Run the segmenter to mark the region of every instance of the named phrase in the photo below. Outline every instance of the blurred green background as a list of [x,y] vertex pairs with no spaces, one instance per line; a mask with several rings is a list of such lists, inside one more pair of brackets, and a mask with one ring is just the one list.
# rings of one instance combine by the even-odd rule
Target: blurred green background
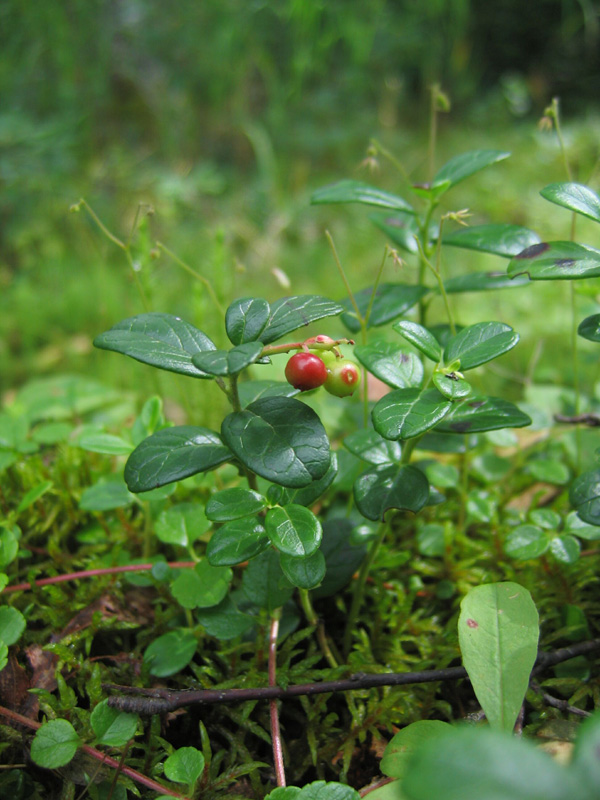
[[[533,227],[542,237],[567,238],[569,216],[544,202],[537,193],[547,183],[565,178],[555,136],[535,124],[554,95],[560,98],[568,145],[577,178],[597,185],[600,78],[600,23],[597,4],[589,0],[491,0],[486,3],[463,0],[217,0],[65,0],[43,4],[31,0],[4,0],[0,8],[0,386],[7,393],[33,376],[64,372],[92,373],[123,388],[152,388],[151,372],[123,358],[93,351],[90,340],[120,319],[144,310],[131,270],[120,250],[103,237],[86,213],[69,214],[70,206],[83,196],[112,231],[126,240],[141,203],[155,211],[144,218],[131,252],[151,309],[179,313],[221,342],[223,335],[205,287],[165,255],[154,260],[154,242],[159,239],[211,282],[225,306],[235,297],[256,293],[272,299],[288,293],[321,292],[337,298],[343,295],[323,233],[329,227],[356,288],[367,285],[380,260],[384,241],[360,208],[309,207],[310,191],[340,177],[360,177],[394,191],[399,181],[387,167],[372,177],[358,170],[372,136],[393,150],[416,180],[426,168],[429,85],[437,80],[452,100],[452,111],[441,119],[438,163],[467,149],[482,147],[511,149],[513,158],[452,192],[450,208],[471,207],[477,221],[515,222]],[[491,313],[519,328],[562,349],[559,316],[564,285],[484,299]],[[452,253],[447,268],[451,275],[466,269],[504,268],[504,264]],[[464,322],[482,318],[480,298],[459,315]],[[581,224],[580,240],[598,245],[596,230]],[[531,347],[520,354],[515,369],[524,369],[533,356]]]

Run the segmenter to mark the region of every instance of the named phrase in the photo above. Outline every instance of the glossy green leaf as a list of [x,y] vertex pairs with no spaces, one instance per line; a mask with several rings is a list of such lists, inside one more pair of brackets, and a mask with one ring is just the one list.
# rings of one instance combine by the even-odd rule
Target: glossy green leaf
[[323,521],[323,536],[319,552],[325,557],[326,569],[325,576],[320,585],[313,592],[314,598],[323,598],[335,595],[351,581],[353,576],[360,566],[367,552],[367,548],[363,542],[355,543],[352,538],[353,525],[347,518],[334,518]]
[[401,448],[398,442],[385,439],[373,429],[362,429],[356,431],[348,436],[344,440],[344,446],[354,455],[373,465],[394,463],[400,461],[401,453]]
[[515,276],[526,274],[532,280],[569,280],[596,277],[600,276],[600,251],[569,241],[559,241],[555,242],[546,242],[529,247],[511,260],[508,266],[508,275]]
[[330,448],[326,433],[316,413],[304,403],[291,398],[276,397],[261,399],[249,405],[245,410],[228,415],[223,422],[222,433],[225,442],[244,465],[262,477],[284,486],[294,488],[306,486],[314,480],[318,480],[324,476],[330,466]]
[[401,320],[393,325],[393,329],[395,330],[428,358],[437,363],[442,360],[442,348],[440,344],[433,334],[425,327],[417,323]]
[[433,742],[453,728],[448,723],[437,720],[419,720],[408,725],[393,736],[386,748],[379,767],[385,775],[396,778],[404,777],[409,762],[416,750],[426,742]]
[[219,604],[227,594],[233,575],[232,571],[228,567],[220,566],[213,566],[207,559],[203,559],[191,569],[182,569],[171,585],[171,591],[176,600],[186,609],[203,608],[208,608]]
[[509,532],[504,543],[504,551],[509,557],[521,560],[525,560],[537,558],[547,551],[550,544],[550,540],[546,531],[536,525],[525,524],[518,526]]
[[451,364],[456,361],[460,361],[460,370],[465,371],[476,367],[496,358],[512,349],[519,342],[519,336],[509,325],[498,322],[482,322],[466,327],[450,339],[444,351],[444,360],[446,364]]
[[319,520],[309,509],[299,505],[291,504],[284,507],[273,507],[266,513],[265,524],[266,531],[273,545],[281,552],[296,557],[302,557],[307,556],[316,551],[321,541],[322,535],[322,529]]
[[501,398],[475,396],[456,404],[447,416],[436,428],[436,432],[449,433],[473,433],[508,428],[524,427],[531,424],[531,418],[512,403]]
[[525,588],[513,582],[503,582],[478,586],[470,590],[462,600],[458,626],[459,641],[463,662],[478,700],[492,729],[512,732],[529,684],[531,672],[537,656],[539,633],[539,615],[530,594]]
[[432,381],[436,389],[445,397],[451,400],[459,400],[465,398],[471,393],[472,389],[471,385],[465,380],[454,373],[450,373],[446,374],[441,372],[433,372]]
[[375,521],[384,519],[386,512],[391,509],[407,510],[416,513],[422,509],[427,503],[429,498],[429,484],[424,474],[415,467],[407,465],[380,465],[371,468],[362,473],[354,483],[354,496],[357,507],[361,514],[368,519]]
[[346,179],[317,190],[311,195],[311,204],[352,203],[358,203],[414,213],[412,206],[401,197],[384,191],[360,181]]
[[420,235],[419,224],[414,214],[406,212],[398,212],[392,215],[388,214],[373,214],[368,217],[376,226],[386,234],[393,244],[411,253],[418,253],[417,238]]
[[360,800],[360,796],[357,791],[345,784],[321,781],[316,781],[306,785],[302,788],[292,787],[284,787],[278,788],[271,792],[266,796],[265,800]]
[[577,477],[571,485],[569,492],[569,499],[572,506],[578,513],[581,520],[591,525],[600,526],[600,467],[586,472]]
[[528,247],[540,242],[539,236],[534,232],[524,227],[510,224],[487,224],[471,227],[463,227],[449,234],[444,235],[443,244],[492,254],[504,257],[513,257]]
[[159,677],[167,677],[177,673],[184,669],[192,659],[196,651],[197,645],[196,637],[189,630],[177,629],[155,638],[144,652],[143,660],[149,667],[150,674]]
[[517,288],[529,284],[530,281],[526,274],[513,277],[509,276],[506,272],[497,272],[478,272],[470,273],[454,277],[444,282],[444,287],[447,294],[492,291],[502,289]]
[[394,343],[379,340],[367,345],[354,347],[354,353],[359,362],[364,366],[374,375],[388,385],[397,388],[417,387],[421,385],[424,372],[421,360],[414,354],[405,352]]
[[579,325],[577,331],[578,335],[588,340],[595,342],[600,342],[600,314],[595,314],[585,318]]
[[79,737],[69,721],[62,719],[55,719],[42,724],[36,733],[31,744],[31,757],[36,765],[49,769],[56,769],[67,765],[73,758],[81,743]]
[[575,511],[568,513],[565,523],[565,531],[582,539],[594,541],[600,539],[600,527],[596,525],[591,525],[583,521]]
[[26,627],[26,620],[22,613],[16,608],[9,606],[0,606],[0,639],[8,646],[15,644],[20,638]]
[[566,769],[524,737],[514,737],[503,732],[469,726],[450,730],[442,737],[425,743],[417,749],[407,768],[402,785],[407,800],[504,800],[592,800],[593,794],[582,794],[582,787],[574,772]]
[[89,511],[105,511],[130,505],[136,501],[135,495],[130,492],[125,484],[122,480],[102,480],[83,491],[79,502],[79,506],[82,510]]
[[191,426],[178,426],[163,429],[144,440],[130,455],[125,468],[125,481],[132,492],[144,492],[214,468],[232,458],[230,450],[223,444],[218,434],[206,428]]
[[553,557],[562,564],[574,564],[579,558],[581,551],[581,547],[578,539],[573,536],[566,534],[553,537],[550,542],[550,551]]
[[201,504],[189,502],[174,505],[162,511],[155,522],[155,532],[158,539],[164,543],[187,547],[208,531],[210,527],[210,523]]
[[269,499],[272,504],[286,505],[292,503],[308,507],[324,494],[334,481],[338,471],[338,463],[337,454],[332,451],[330,464],[328,470],[322,478],[313,481],[309,484],[303,487],[295,489],[287,489],[282,486],[271,486],[268,493]]
[[302,295],[283,298],[271,304],[268,322],[261,334],[261,341],[265,344],[272,343],[285,335],[320,319],[331,316],[336,316],[344,311],[344,307],[338,303],[318,295]]
[[265,498],[257,492],[241,488],[231,488],[222,490],[211,496],[206,506],[206,515],[209,520],[217,522],[225,522],[256,514],[267,506]]
[[253,604],[270,612],[283,606],[292,596],[294,588],[287,579],[281,569],[278,552],[271,547],[251,561],[244,571],[242,582],[243,595]]
[[551,184],[542,189],[539,193],[547,200],[600,223],[600,197],[586,185],[572,182],[560,182]]
[[234,347],[230,350],[214,350],[193,355],[192,362],[197,368],[210,375],[217,376],[224,376],[237,374],[251,364],[256,362],[261,356],[263,346],[261,342],[249,342]]
[[449,161],[435,174],[432,184],[432,188],[443,187],[445,191],[475,173],[510,156],[509,152],[494,150],[478,150],[469,152],[456,156]]
[[238,345],[259,340],[262,332],[266,326],[269,319],[270,311],[269,303],[261,298],[241,298],[231,303],[226,312],[225,320],[226,332],[232,344]]
[[188,323],[173,315],[152,312],[125,319],[115,325],[108,331],[96,337],[93,343],[96,347],[121,353],[142,362],[158,368],[198,378],[210,377],[192,364],[192,356],[197,353],[216,349],[214,343],[204,333]]
[[244,517],[227,523],[215,531],[207,546],[206,555],[210,563],[214,566],[233,566],[255,557],[265,550],[271,544],[263,525],[259,523],[256,517]]
[[164,764],[164,774],[169,780],[180,783],[191,785],[195,784],[204,771],[205,761],[203,754],[193,746],[177,748],[166,760]]
[[372,413],[373,423],[376,431],[385,438],[395,440],[399,439],[404,440],[412,438],[421,434],[433,427],[448,414],[452,406],[451,401],[441,395],[437,389],[428,389],[423,391],[413,388],[397,390],[389,393],[376,403]]
[[257,400],[270,397],[293,397],[300,392],[287,382],[269,381],[264,381],[244,381],[239,383],[238,388],[241,406],[244,408]]
[[220,640],[230,640],[242,635],[256,624],[255,618],[239,610],[229,594],[218,605],[210,608],[200,609],[196,612],[196,617],[208,635],[213,636]]
[[283,572],[287,578],[293,585],[302,589],[310,590],[319,586],[325,576],[326,570],[326,565],[325,558],[319,549],[310,555],[302,558],[292,556],[283,552],[280,553],[280,564]]
[[135,736],[139,719],[137,714],[120,711],[107,705],[109,700],[105,699],[94,708],[90,716],[90,723],[98,744],[114,747],[122,747]]
[[[419,302],[430,290],[424,286],[398,283],[394,284],[384,283],[377,287],[375,298],[372,305],[368,323],[368,328],[381,326],[393,321],[402,315]],[[348,310],[341,317],[343,324],[352,332],[359,332],[360,324],[355,315],[354,308],[349,299],[344,299],[341,304]],[[354,296],[361,315],[364,317],[370,304],[373,290],[371,286],[358,292]]]

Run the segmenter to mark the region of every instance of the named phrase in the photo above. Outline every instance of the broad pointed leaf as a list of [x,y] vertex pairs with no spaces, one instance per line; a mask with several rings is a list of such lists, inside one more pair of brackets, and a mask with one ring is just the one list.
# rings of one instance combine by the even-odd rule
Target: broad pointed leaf
[[129,457],[125,469],[125,481],[132,492],[144,492],[213,468],[232,458],[232,453],[223,443],[217,433],[205,428],[190,426],[179,426],[160,430],[142,442]]
[[461,611],[458,623],[459,640],[463,662],[476,695],[492,728],[512,732],[529,684],[530,677],[537,655],[539,632],[539,615],[530,594],[524,587],[512,582],[506,582],[479,586],[471,589],[461,602]]
[[569,280],[596,277],[600,276],[600,251],[570,241],[559,241],[555,242],[545,242],[528,248],[512,259],[508,266],[508,275],[515,276],[526,274],[532,280]]
[[307,508],[293,503],[284,507],[274,507],[268,511],[265,520],[266,531],[273,545],[281,552],[296,557],[308,556],[318,549],[322,536],[322,530],[318,518]]
[[451,412],[439,424],[436,428],[436,432],[459,433],[474,433],[507,428],[523,427],[531,424],[531,419],[514,404],[501,398],[477,396],[455,405]]
[[584,319],[579,325],[577,331],[579,335],[588,340],[595,342],[600,342],[600,314],[595,314]]
[[259,523],[256,517],[246,517],[231,521],[216,530],[207,545],[206,555],[210,563],[215,566],[232,566],[254,558],[270,546],[270,541],[263,525]]
[[436,388],[423,391],[413,388],[395,390],[384,396],[376,405],[372,413],[373,423],[376,431],[386,439],[397,440],[409,439],[419,435],[432,428],[446,416],[452,407],[451,401],[441,395]]
[[221,376],[234,375],[259,359],[263,349],[262,342],[249,342],[234,347],[230,350],[216,350],[195,354],[192,358],[193,365],[210,375]]
[[529,284],[530,281],[527,275],[521,275],[513,277],[504,272],[476,272],[462,275],[450,279],[444,282],[445,291],[449,294],[487,291],[491,291],[500,289],[517,288]]
[[521,226],[509,224],[487,224],[477,226],[462,228],[444,236],[442,244],[494,254],[503,257],[514,257],[523,250],[541,241],[538,235],[533,231]]
[[311,590],[320,585],[326,574],[326,562],[323,554],[319,549],[310,555],[302,558],[295,557],[280,551],[280,564],[283,572],[287,578],[293,585],[303,589]]
[[269,319],[261,335],[261,341],[265,344],[271,343],[289,333],[320,319],[342,313],[344,307],[338,303],[318,295],[302,295],[280,299],[271,305]]
[[591,525],[600,526],[600,468],[585,472],[576,478],[571,485],[569,493],[570,504],[576,509],[580,518],[585,522]]
[[406,352],[393,343],[380,340],[367,345],[355,347],[354,352],[357,359],[374,375],[388,385],[397,388],[417,387],[421,385],[424,372],[422,362],[415,354]]
[[510,156],[509,152],[494,150],[478,150],[468,152],[455,157],[446,163],[436,174],[433,180],[432,188],[440,187],[447,183],[446,190],[475,173]]
[[587,217],[597,222],[600,222],[600,197],[586,185],[572,182],[551,183],[539,192],[544,198],[556,204]]
[[465,398],[471,393],[472,389],[471,385],[465,380],[453,372],[446,374],[439,372],[434,372],[432,379],[434,385],[443,396],[453,401]]
[[347,179],[324,187],[315,191],[311,196],[311,204],[349,203],[355,202],[369,205],[415,213],[411,205],[401,197],[384,191],[363,182]]
[[407,510],[417,513],[427,504],[429,497],[429,484],[424,473],[415,467],[408,465],[381,465],[370,468],[360,475],[354,483],[354,496],[357,507],[361,514],[368,519],[375,521],[384,519],[386,512],[391,509]]
[[96,347],[121,353],[142,362],[158,368],[199,378],[211,377],[193,365],[192,356],[197,353],[216,349],[215,345],[206,334],[178,317],[172,315],[152,312],[125,319],[115,325],[108,331],[96,337],[93,343]]
[[270,307],[268,302],[261,298],[241,298],[231,303],[226,313],[225,322],[227,334],[232,344],[237,345],[258,340],[268,321],[270,313]]
[[400,212],[392,215],[379,213],[370,215],[369,219],[382,231],[386,234],[393,244],[411,253],[418,253],[417,238],[420,233],[417,220],[414,215],[407,212]]
[[373,429],[363,429],[354,432],[344,439],[344,445],[352,454],[373,465],[384,464],[392,464],[400,461],[401,453],[401,448],[399,443],[385,439]]
[[393,325],[393,329],[396,331],[414,346],[428,358],[436,363],[442,360],[442,349],[438,341],[432,333],[423,326],[417,323],[401,320]]
[[[430,291],[426,286],[397,283],[399,284],[389,284],[385,283],[378,286],[368,322],[368,327],[375,327],[384,325],[398,318],[415,305]],[[341,317],[343,323],[350,331],[355,332],[360,331],[360,324],[356,316],[354,308],[348,298],[341,303],[348,310]],[[360,291],[354,295],[360,313],[364,318],[371,300],[372,286]]]
[[256,514],[265,508],[267,504],[265,498],[257,492],[241,488],[229,488],[218,492],[211,497],[206,506],[205,512],[208,519],[217,522],[225,522]]
[[512,349],[519,342],[519,335],[507,324],[496,322],[482,322],[465,328],[449,340],[444,352],[444,360],[446,364],[451,364],[456,361],[460,360],[460,370],[465,371],[476,367],[496,358]]
[[262,477],[284,486],[294,488],[306,486],[314,480],[318,480],[324,476],[330,466],[330,448],[326,433],[316,413],[302,402],[291,398],[276,397],[257,400],[241,412],[234,412],[226,417],[222,426],[223,440],[245,466]]

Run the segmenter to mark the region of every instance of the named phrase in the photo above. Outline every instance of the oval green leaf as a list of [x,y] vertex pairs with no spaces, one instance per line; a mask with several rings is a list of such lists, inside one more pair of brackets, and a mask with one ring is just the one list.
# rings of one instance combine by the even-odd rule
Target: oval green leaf
[[524,587],[512,582],[504,582],[475,587],[462,599],[458,627],[459,641],[463,662],[478,700],[481,705],[492,728],[510,733],[513,729],[528,687],[531,673],[537,656],[539,633],[539,615],[530,594]]
[[586,185],[572,182],[560,182],[551,184],[542,189],[539,193],[547,200],[600,223],[600,197]]
[[264,521],[267,534],[272,543],[280,552],[296,557],[302,557],[310,555],[318,549],[322,536],[322,529],[318,518],[307,508],[293,503],[284,507],[276,507],[269,510]]
[[394,195],[360,181],[346,179],[324,187],[315,191],[311,196],[311,204],[352,203],[358,203],[403,211],[414,214],[414,210],[410,204],[400,196]]
[[300,328],[325,317],[338,315],[344,311],[344,307],[338,303],[318,295],[302,295],[280,299],[271,305],[268,322],[261,334],[261,342],[268,344],[273,342],[285,335]]
[[125,484],[122,480],[114,481],[100,481],[82,492],[79,504],[80,508],[87,511],[105,511],[130,505],[136,501],[135,496],[130,492]]
[[526,274],[513,277],[504,272],[492,272],[478,272],[461,275],[444,282],[444,287],[447,294],[492,291],[502,289],[517,288],[529,284],[530,281]]
[[354,485],[354,495],[357,507],[363,516],[374,521],[379,520],[383,521],[386,513],[389,509],[407,510],[416,513],[422,509],[427,503],[429,498],[429,484],[425,475],[418,469],[412,466],[380,465],[369,469],[360,475]]
[[[420,301],[430,290],[425,286],[399,283],[394,284],[384,283],[377,287],[368,322],[368,328],[381,326],[393,321],[402,315]],[[343,324],[352,332],[360,332],[360,324],[356,316],[353,305],[347,297],[341,303],[347,311],[341,317]],[[373,291],[371,286],[356,293],[354,297],[361,314],[364,317],[370,304]]]
[[575,563],[579,559],[581,548],[579,541],[574,536],[568,535],[561,535],[553,538],[550,542],[550,551],[553,557],[561,563],[570,565]]
[[385,439],[378,433],[371,429],[363,429],[354,432],[345,438],[343,444],[352,454],[373,465],[386,464],[391,464],[399,462],[401,457],[401,447],[396,441],[392,441]]
[[447,433],[474,433],[507,428],[523,427],[531,424],[531,418],[512,403],[501,398],[476,396],[456,404],[447,416],[438,424],[436,431]]
[[411,253],[418,253],[417,240],[420,234],[418,222],[413,213],[401,212],[393,215],[381,214],[373,214],[368,217],[379,229],[385,233],[392,243]]
[[435,174],[432,184],[432,188],[443,187],[445,191],[475,173],[510,156],[509,152],[494,150],[478,150],[469,152],[456,156],[449,161]]
[[255,557],[265,550],[270,544],[270,540],[266,533],[264,528],[255,517],[245,518],[231,521],[215,531],[207,546],[206,555],[211,565],[216,566],[233,566]]
[[508,266],[508,275],[515,276],[526,274],[532,280],[571,280],[588,278],[600,276],[600,251],[570,241],[544,242],[543,243],[529,247],[511,260]]
[[588,340],[595,342],[600,342],[600,313],[586,317],[579,325],[577,331],[578,335]]
[[190,324],[173,315],[152,312],[125,319],[115,325],[108,331],[96,337],[93,343],[96,347],[121,353],[142,362],[158,368],[198,378],[206,378],[211,377],[194,366],[191,359],[195,353],[217,349],[208,336]]
[[213,566],[207,559],[203,559],[191,569],[183,569],[171,585],[171,592],[180,605],[187,609],[202,608],[208,608],[219,604],[227,594],[233,575],[229,568],[221,566]]
[[96,706],[90,716],[90,723],[96,737],[98,744],[114,747],[122,747],[135,735],[139,719],[137,714],[120,711],[107,705],[109,700],[105,699]]
[[187,547],[208,531],[210,524],[206,517],[204,508],[200,504],[189,502],[175,505],[161,512],[155,523],[155,532],[158,539],[164,543]]
[[18,641],[26,627],[26,620],[22,613],[16,608],[9,606],[2,606],[0,609],[0,641],[9,646],[14,644]]
[[404,440],[412,438],[421,434],[433,427],[448,414],[452,406],[451,401],[441,395],[437,389],[430,389],[423,391],[413,388],[396,390],[386,395],[375,405],[372,414],[373,423],[376,431],[386,439],[397,440]]
[[547,533],[541,528],[536,525],[525,524],[518,526],[509,532],[504,543],[504,551],[509,557],[521,560],[525,560],[537,558],[547,551],[550,544],[550,540]]
[[241,298],[231,303],[226,312],[225,320],[226,332],[232,344],[237,345],[258,340],[268,321],[270,312],[269,302],[261,298]]
[[598,468],[584,473],[576,478],[571,485],[569,492],[570,503],[578,513],[581,520],[591,525],[600,526],[600,468]]
[[397,388],[417,387],[421,385],[424,372],[421,360],[414,354],[406,352],[393,343],[380,340],[367,345],[354,347],[354,353],[359,362],[378,378],[388,385]]
[[31,746],[31,757],[36,765],[49,769],[56,769],[64,766],[72,760],[81,743],[79,737],[69,721],[62,719],[55,719],[41,725],[34,736]]
[[171,754],[166,760],[164,764],[164,774],[170,781],[192,785],[198,780],[204,770],[205,761],[202,753],[194,747],[181,747]]
[[296,395],[300,392],[287,382],[270,381],[266,380],[264,381],[244,381],[239,383],[238,388],[241,406],[243,408],[260,399],[271,397],[291,397]]
[[444,236],[442,244],[449,245],[510,258],[515,256],[528,247],[540,242],[539,236],[534,232],[524,227],[510,224],[486,224],[484,225],[462,228]]
[[157,638],[146,648],[143,658],[148,665],[150,674],[160,677],[166,677],[178,673],[187,666],[195,654],[197,643],[195,636],[188,630],[178,629],[169,632]]
[[465,371],[476,367],[492,360],[512,349],[519,342],[519,336],[508,324],[497,322],[482,322],[466,327],[450,339],[444,351],[444,362],[449,365],[456,361],[460,361],[460,370]]
[[380,769],[385,775],[396,778],[402,778],[406,771],[408,763],[416,750],[426,742],[434,741],[453,728],[448,723],[437,720],[419,720],[408,725],[393,736],[386,748],[380,764]]
[[324,428],[315,412],[303,403],[291,398],[276,397],[261,399],[249,405],[245,410],[228,415],[223,422],[222,429],[223,440],[242,463],[260,476],[286,487],[297,488],[305,486],[325,475],[330,465],[330,453],[329,442]]
[[319,586],[325,576],[326,570],[326,564],[324,556],[319,549],[309,556],[300,558],[281,552],[280,555],[280,564],[283,572],[291,584],[302,589],[311,590]]
[[268,495],[270,504],[286,505],[292,503],[308,507],[324,494],[333,482],[338,472],[338,461],[336,453],[332,451],[330,464],[328,470],[322,478],[313,481],[306,486],[296,489],[285,489],[281,486],[274,486],[270,487]]
[[125,468],[125,481],[132,492],[144,492],[213,468],[231,459],[231,452],[223,443],[218,434],[206,428],[190,426],[178,426],[163,429],[144,440],[130,455]]
[[197,368],[210,375],[219,376],[235,375],[251,364],[256,362],[261,356],[263,346],[261,342],[248,342],[234,347],[230,350],[214,350],[195,354],[192,358],[192,362]]
[[396,331],[414,346],[428,358],[436,363],[442,360],[442,349],[438,341],[432,333],[423,326],[417,323],[402,320],[393,325],[393,329]]
[[244,571],[242,582],[243,595],[251,603],[270,612],[283,606],[291,597],[294,590],[282,571],[279,558],[279,554],[274,548],[270,548],[253,559]]
[[264,497],[257,492],[241,488],[229,488],[216,493],[209,500],[206,506],[206,515],[209,520],[217,522],[225,522],[256,514],[266,507],[267,503]]
[[437,390],[445,397],[451,400],[459,400],[465,398],[471,393],[472,389],[471,385],[466,381],[454,373],[445,374],[441,372],[433,372],[432,381]]

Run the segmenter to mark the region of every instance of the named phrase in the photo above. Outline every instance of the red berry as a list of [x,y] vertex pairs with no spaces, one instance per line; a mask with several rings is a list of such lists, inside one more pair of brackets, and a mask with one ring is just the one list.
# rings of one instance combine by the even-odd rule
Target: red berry
[[287,363],[285,370],[285,376],[288,382],[297,389],[305,391],[316,388],[324,384],[328,376],[328,373],[324,363],[319,357],[313,354],[305,352],[299,352],[292,356]]
[[327,365],[328,369],[328,374],[324,386],[327,392],[338,397],[351,396],[360,384],[361,377],[358,367],[354,362],[344,359],[339,359],[335,362]]

